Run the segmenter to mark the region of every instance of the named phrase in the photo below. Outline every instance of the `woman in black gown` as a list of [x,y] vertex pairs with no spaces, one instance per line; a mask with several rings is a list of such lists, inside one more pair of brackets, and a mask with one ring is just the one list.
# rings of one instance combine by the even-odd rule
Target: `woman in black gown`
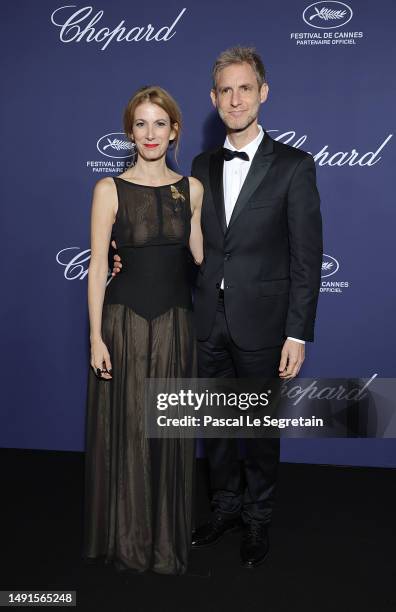
[[[172,97],[160,87],[147,87],[137,91],[128,104],[124,116],[125,132],[135,144],[138,156],[136,164],[118,177],[100,179],[94,188],[91,225],[91,258],[88,277],[91,353],[88,387],[86,444],[84,556],[88,558],[103,557],[119,569],[152,570],[161,573],[180,574],[186,571],[191,539],[194,442],[190,439],[150,439],[145,436],[144,393],[145,378],[194,377],[196,373],[196,357],[188,269],[189,249],[197,265],[201,263],[203,255],[200,215],[203,191],[201,183],[193,178],[178,175],[166,166],[166,155],[170,141],[177,146],[181,127],[180,111]],[[123,272],[107,284],[109,243],[112,235],[122,256]]]

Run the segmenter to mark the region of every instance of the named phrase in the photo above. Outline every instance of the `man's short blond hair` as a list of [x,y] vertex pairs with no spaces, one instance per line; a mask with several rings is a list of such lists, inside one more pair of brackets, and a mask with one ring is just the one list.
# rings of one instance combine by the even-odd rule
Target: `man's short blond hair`
[[212,71],[213,89],[216,90],[217,78],[220,71],[230,65],[235,64],[246,63],[250,65],[255,72],[259,88],[266,82],[266,71],[262,59],[253,47],[249,47],[235,46],[223,51],[216,60]]

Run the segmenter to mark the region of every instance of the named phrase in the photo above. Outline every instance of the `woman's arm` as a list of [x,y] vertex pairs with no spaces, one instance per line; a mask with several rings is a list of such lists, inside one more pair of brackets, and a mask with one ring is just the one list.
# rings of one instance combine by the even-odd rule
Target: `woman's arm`
[[[108,177],[100,180],[96,183],[93,194],[91,218],[91,256],[88,274],[88,301],[90,325],[91,357],[91,364],[95,371],[103,366],[104,360],[107,370],[111,369],[110,357],[101,337],[101,330],[102,310],[108,271],[108,252],[112,229],[118,205],[116,188],[113,180]],[[103,378],[111,378],[109,374],[104,373]]]
[[191,223],[191,230],[189,242],[190,249],[196,264],[199,265],[203,262],[203,237],[201,227],[201,212],[203,196],[203,186],[201,182],[193,177],[189,177],[190,187],[190,201],[192,214]]

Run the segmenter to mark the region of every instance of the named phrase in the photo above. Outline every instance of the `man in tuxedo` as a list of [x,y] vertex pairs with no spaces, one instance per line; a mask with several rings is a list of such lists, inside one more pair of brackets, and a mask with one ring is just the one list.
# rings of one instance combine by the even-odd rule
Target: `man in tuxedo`
[[[199,270],[194,301],[198,347],[199,373],[201,377],[264,377],[279,376],[284,379],[296,376],[304,359],[304,342],[313,340],[315,315],[319,292],[322,258],[322,227],[314,161],[311,155],[273,140],[258,124],[259,107],[267,98],[269,89],[262,60],[253,49],[237,47],[223,52],[214,63],[211,99],[226,127],[227,135],[223,147],[198,155],[193,161],[191,174],[202,182],[204,189],[201,223],[204,237],[204,261]],[[205,439],[211,479],[213,518],[209,523],[198,528],[193,535],[193,547],[207,546],[216,542],[226,533],[238,528],[242,519],[245,529],[240,552],[242,565],[251,569],[263,562],[268,551],[268,527],[271,521],[279,453],[279,439],[246,438],[246,453],[241,472],[236,439]]]
[[[194,299],[198,352],[199,375],[204,378],[219,377],[279,377],[285,379],[296,377],[304,359],[304,341],[312,341],[322,262],[322,226],[314,160],[310,154],[273,140],[258,123],[259,110],[269,91],[262,60],[252,48],[235,47],[220,54],[214,65],[211,99],[225,125],[227,134],[224,145],[199,155],[193,161],[191,174],[202,182],[204,189],[201,221],[204,239],[204,260],[199,270]],[[205,439],[212,491],[212,520],[196,529],[193,535],[193,548],[213,545],[227,533],[245,526],[240,551],[242,566],[252,569],[264,561],[269,548],[268,531],[272,516],[279,454],[279,438],[246,438],[246,453],[240,467],[237,439]],[[114,272],[120,268],[116,262]]]

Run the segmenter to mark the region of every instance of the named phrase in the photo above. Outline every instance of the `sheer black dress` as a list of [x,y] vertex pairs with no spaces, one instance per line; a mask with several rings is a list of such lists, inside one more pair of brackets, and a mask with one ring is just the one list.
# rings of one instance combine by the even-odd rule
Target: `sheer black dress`
[[120,569],[130,568],[142,571],[149,569],[162,573],[180,574],[186,571],[192,528],[192,491],[194,460],[194,443],[192,439],[150,439],[145,437],[144,378],[196,377],[196,354],[190,286],[188,275],[189,259],[188,245],[191,215],[188,178],[184,177],[171,185],[156,187],[139,185],[118,177],[114,177],[118,195],[118,207],[113,233],[123,265],[122,270],[106,287],[102,319],[102,337],[109,351],[113,369],[111,381],[99,380],[89,368],[86,433],[85,505],[84,557],[103,557]]

